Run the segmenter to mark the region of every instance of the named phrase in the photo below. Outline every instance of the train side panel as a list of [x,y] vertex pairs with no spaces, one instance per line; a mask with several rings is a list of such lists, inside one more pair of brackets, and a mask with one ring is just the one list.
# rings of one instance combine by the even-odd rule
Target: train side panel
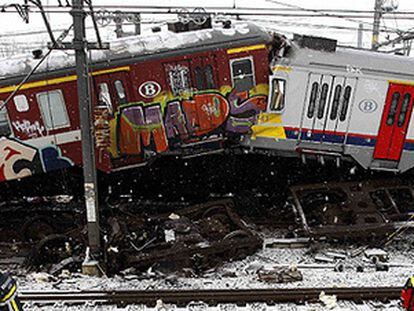
[[[183,53],[179,50],[163,51],[158,54],[135,58],[131,57],[102,68],[94,68],[91,73],[91,90],[97,165],[101,171],[110,172],[143,164],[155,156],[163,154],[182,156],[192,156],[223,151],[229,139],[237,141],[240,135],[248,132],[258,113],[266,108],[269,70],[268,55],[269,35],[259,30],[250,34],[243,29],[243,40],[238,40],[214,30],[218,34],[220,47],[214,45],[214,37],[206,36],[207,40],[212,40],[205,47],[195,46]],[[41,79],[34,79],[25,85],[0,114],[0,181],[16,179],[81,164],[81,150],[76,81],[73,70],[65,70],[62,75],[44,73]],[[6,85],[0,89],[0,99],[5,100],[15,87]]]
[[386,56],[376,53],[351,52],[343,51],[339,53],[300,49],[291,55],[292,59],[282,59],[275,63],[269,84],[270,88],[268,105],[265,113],[259,115],[256,123],[252,128],[252,133],[244,139],[243,144],[252,149],[262,150],[282,156],[298,156],[305,160],[309,158],[317,159],[323,163],[327,159],[353,159],[365,168],[398,172],[403,172],[414,167],[413,140],[414,133],[412,116],[414,89],[410,76],[414,78],[409,68],[414,68],[414,62],[408,58]]

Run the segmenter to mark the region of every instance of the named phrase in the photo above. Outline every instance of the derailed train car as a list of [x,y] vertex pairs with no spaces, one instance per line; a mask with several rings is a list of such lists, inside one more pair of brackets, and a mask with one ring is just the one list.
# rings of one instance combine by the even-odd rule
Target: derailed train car
[[[107,173],[143,164],[158,154],[172,154],[180,156],[193,156],[223,150],[229,137],[236,138],[249,130],[258,112],[264,110],[267,103],[269,67],[269,44],[272,38],[268,33],[255,25],[243,23],[226,23],[224,25],[178,33],[179,27],[171,27],[172,31],[164,31],[145,36],[120,39],[112,43],[109,51],[94,51],[90,56],[91,88],[95,128],[97,168]],[[55,50],[40,68],[0,112],[0,181],[8,181],[81,164],[81,141],[74,55]],[[32,56],[19,56],[0,61],[0,108],[24,77],[40,61]]]
[[269,100],[266,112],[260,115],[251,133],[244,141],[244,145],[255,150],[266,150],[281,156],[297,156],[303,159],[315,158],[322,162],[329,158],[335,159],[339,165],[342,158],[354,160],[367,169],[397,172],[404,172],[414,167],[414,121],[412,117],[414,90],[414,60],[408,57],[348,49],[337,49],[336,41],[322,38],[296,36],[292,42],[279,38],[278,52],[272,65],[272,75],[269,83],[270,87]]

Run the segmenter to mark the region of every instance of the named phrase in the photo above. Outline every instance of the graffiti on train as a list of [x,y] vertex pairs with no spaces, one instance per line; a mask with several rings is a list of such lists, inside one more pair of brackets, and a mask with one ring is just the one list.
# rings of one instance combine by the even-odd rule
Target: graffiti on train
[[34,174],[44,172],[48,172],[57,169],[67,168],[73,165],[72,161],[62,156],[60,151],[57,147],[53,146],[38,149],[10,138],[2,137],[0,139],[0,181],[17,179],[33,175]]
[[159,153],[166,151],[179,143],[195,142],[209,136],[221,134],[226,132],[236,134],[247,133],[253,124],[258,113],[266,108],[267,96],[260,94],[250,95],[248,91],[237,93],[233,90],[225,95],[221,92],[215,91],[196,92],[186,99],[171,99],[163,105],[156,102],[148,104],[140,103],[129,104],[120,108],[116,120],[116,137],[117,141],[116,148],[118,154],[140,154],[144,148]]

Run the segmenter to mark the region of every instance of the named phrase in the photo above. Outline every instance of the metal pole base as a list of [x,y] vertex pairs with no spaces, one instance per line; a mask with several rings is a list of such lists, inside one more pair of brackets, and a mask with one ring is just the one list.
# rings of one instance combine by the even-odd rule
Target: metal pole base
[[89,247],[86,250],[86,252],[85,259],[82,264],[82,274],[90,276],[95,276],[99,277],[103,276],[104,272],[100,263],[98,260],[91,258],[91,255]]
[[82,264],[82,274],[90,276],[95,276],[100,277],[103,275],[102,270],[100,266],[98,261],[94,260],[85,260]]

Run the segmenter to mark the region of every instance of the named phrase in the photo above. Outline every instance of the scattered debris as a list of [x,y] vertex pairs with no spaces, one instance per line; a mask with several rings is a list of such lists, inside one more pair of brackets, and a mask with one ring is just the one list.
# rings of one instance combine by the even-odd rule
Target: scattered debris
[[326,295],[325,292],[322,291],[319,296],[319,300],[324,304],[327,309],[332,310],[330,309],[334,309],[338,306],[337,303],[337,297],[334,295]]
[[302,281],[303,280],[303,276],[301,272],[294,266],[287,268],[275,268],[271,270],[266,270],[262,269],[258,271],[258,276],[260,280],[269,283],[285,283]]
[[366,249],[364,253],[367,258],[374,264],[376,264],[380,262],[387,262],[389,259],[388,253],[381,249]]
[[254,252],[262,247],[262,241],[254,232],[250,230],[234,211],[234,204],[232,200],[228,199],[197,205],[179,210],[173,214],[158,215],[141,218],[126,213],[126,209],[120,208],[125,213],[116,219],[121,224],[114,229],[118,231],[108,233],[111,238],[108,242],[107,249],[117,249],[117,252],[108,251],[108,265],[113,272],[132,267],[143,270],[153,267],[160,271],[180,270],[184,268],[192,268],[195,273],[215,266],[223,261],[240,259]]
[[300,237],[296,238],[292,238],[274,239],[266,239],[264,242],[264,247],[267,248],[303,248],[308,247],[311,241],[310,238],[304,237]]

